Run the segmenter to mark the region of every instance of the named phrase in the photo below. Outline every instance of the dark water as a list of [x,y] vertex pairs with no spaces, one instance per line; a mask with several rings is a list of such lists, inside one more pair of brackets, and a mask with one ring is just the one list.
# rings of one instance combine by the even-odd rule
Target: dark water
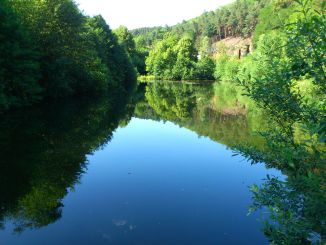
[[12,113],[1,118],[0,143],[0,226],[0,244],[269,244],[261,229],[262,225],[259,219],[267,214],[260,212],[247,216],[252,196],[248,186],[262,183],[267,174],[281,176],[280,171],[265,168],[264,164],[250,165],[242,156],[234,156],[229,147],[246,143],[263,146],[261,139],[252,132],[261,124],[258,118],[237,116],[229,117],[220,114],[211,103],[213,92],[211,84],[199,85],[167,83],[163,85],[142,85],[129,101],[117,102],[112,98],[93,101],[68,101]]

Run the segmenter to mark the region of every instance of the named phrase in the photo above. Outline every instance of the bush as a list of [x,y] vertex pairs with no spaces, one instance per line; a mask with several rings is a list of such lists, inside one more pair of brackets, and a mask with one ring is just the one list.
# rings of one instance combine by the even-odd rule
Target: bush
[[205,57],[201,59],[196,63],[196,66],[194,74],[195,79],[202,80],[214,80],[214,76],[215,64],[213,60],[209,57]]
[[241,61],[235,58],[225,55],[224,55],[219,58],[218,58],[214,75],[217,80],[227,81],[234,82],[237,80],[237,76],[239,71],[239,66],[240,68]]

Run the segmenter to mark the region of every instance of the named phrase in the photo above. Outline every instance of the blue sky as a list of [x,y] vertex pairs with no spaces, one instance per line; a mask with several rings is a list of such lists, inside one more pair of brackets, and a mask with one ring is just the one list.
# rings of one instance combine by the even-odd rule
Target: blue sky
[[116,28],[120,25],[124,25],[131,29],[148,26],[169,25],[173,25],[185,20],[195,17],[201,14],[205,11],[214,10],[221,6],[234,1],[232,0],[156,0],[75,0],[79,5],[80,9],[84,10],[85,13],[89,15],[94,15],[101,14],[112,28]]

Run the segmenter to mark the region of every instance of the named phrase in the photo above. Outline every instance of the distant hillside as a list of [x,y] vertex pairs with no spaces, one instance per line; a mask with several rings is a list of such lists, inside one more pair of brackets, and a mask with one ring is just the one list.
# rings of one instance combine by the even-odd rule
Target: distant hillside
[[[296,21],[301,3],[295,0],[236,0],[235,2],[219,8],[217,10],[204,13],[200,16],[172,26],[143,28],[132,30],[131,33],[134,38],[136,50],[144,54],[141,62],[145,72],[140,72],[141,75],[150,75],[156,78],[172,80],[197,80],[223,79],[230,80],[233,75],[238,68],[238,61],[252,52],[258,47],[259,39],[265,34],[276,31],[280,34],[285,27]],[[305,4],[318,11],[322,8],[324,0],[303,0]],[[231,76],[226,76],[220,75],[226,71]],[[227,65],[229,59],[231,63]]]
[[195,39],[195,43],[198,50],[205,38],[209,40],[210,44],[214,43],[223,39],[230,37],[237,37],[246,38],[252,36],[255,30],[262,9],[271,2],[269,0],[237,0],[235,2],[222,7],[214,11],[206,12],[200,16],[173,26],[143,28],[139,28],[131,31],[137,41],[143,45],[151,46],[154,41],[162,39],[165,33],[170,32],[179,36],[188,35]]

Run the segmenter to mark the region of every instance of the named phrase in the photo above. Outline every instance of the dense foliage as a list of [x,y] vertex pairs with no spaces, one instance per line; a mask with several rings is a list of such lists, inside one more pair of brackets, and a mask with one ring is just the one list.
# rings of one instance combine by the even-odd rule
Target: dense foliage
[[148,54],[148,53],[145,49],[140,46],[135,42],[133,34],[125,27],[124,26],[120,26],[120,27],[114,30],[114,32],[118,38],[120,45],[125,48],[126,51],[131,59],[132,62],[138,73],[139,74],[145,74],[146,72],[145,58]]
[[124,48],[119,45],[117,38],[112,32],[101,16],[91,18],[83,15],[72,0],[24,0],[16,1],[2,0],[0,8],[0,39],[1,43],[0,48],[1,53],[0,64],[0,109],[30,104],[43,98],[56,98],[76,94],[89,94],[100,93],[114,89],[126,90],[135,78],[134,70]]
[[[185,80],[210,80],[214,79],[214,72],[212,56],[216,50],[213,45],[216,41],[231,37],[242,37],[240,38],[250,37],[254,32],[259,19],[260,12],[271,2],[268,0],[237,0],[236,2],[220,8],[215,11],[207,12],[196,18],[181,23],[171,27],[164,27],[142,28],[131,31],[135,36],[136,43],[145,50],[151,51],[146,62],[148,74],[153,75],[157,78],[162,79]],[[176,58],[178,51],[174,46],[180,46],[180,42],[184,42],[185,38],[191,43],[192,55],[199,56],[199,64],[194,64],[197,62],[196,57],[191,57],[187,56],[187,52],[178,55],[184,55],[183,60],[177,63]],[[154,59],[161,60],[155,63]],[[161,64],[156,66],[152,63]],[[221,79],[218,75],[216,78]],[[164,56],[161,52],[165,53]]]
[[324,244],[326,235],[326,214],[323,208],[326,204],[325,191],[325,177],[326,149],[325,143],[326,123],[326,100],[325,91],[326,83],[325,70],[326,64],[325,49],[326,37],[325,32],[326,20],[323,9],[313,7],[311,1],[301,0],[295,4],[296,10],[284,27],[278,31],[272,31],[261,36],[257,44],[257,49],[249,59],[244,61],[238,72],[237,78],[244,87],[247,93],[256,103],[270,115],[270,129],[263,133],[267,140],[270,150],[263,152],[253,146],[242,148],[241,153],[250,159],[253,163],[264,162],[269,166],[283,170],[288,176],[287,182],[268,176],[264,185],[260,187],[253,186],[254,201],[252,211],[266,206],[270,210],[272,222],[265,221],[264,232],[274,244]]
[[164,39],[158,42],[150,52],[146,60],[146,70],[157,78],[173,80],[187,80],[204,79],[209,80],[213,78],[212,75],[215,65],[212,59],[206,56],[199,60],[197,58],[197,53],[194,46],[193,40],[189,37],[186,36],[180,39],[176,36],[171,34],[167,34]]
[[10,106],[17,106],[34,102],[38,100],[42,91],[41,87],[38,83],[40,76],[40,69],[38,60],[38,55],[31,39],[31,36],[22,25],[19,19],[7,2],[2,1],[0,5],[0,108],[7,108]]
[[[220,8],[215,11],[208,12],[196,18],[181,23],[171,27],[162,27],[142,28],[131,31],[134,35],[135,42],[140,49],[149,52],[146,62],[146,69],[148,73],[158,79],[179,80],[214,79],[235,82],[243,57],[248,55],[253,49],[253,46],[258,49],[259,40],[262,35],[273,31],[278,33],[282,33],[282,26],[286,25],[292,22],[292,18],[297,15],[298,5],[294,0],[237,0],[236,2]],[[245,41],[246,45],[234,47],[225,46],[225,42],[233,39],[244,40],[247,36],[252,42]],[[186,52],[179,52],[180,45],[185,45],[184,39],[188,41],[190,55]],[[306,3],[310,6],[320,10],[322,2],[317,0]],[[213,60],[216,61],[216,70],[213,69]],[[318,29],[323,33],[322,24]],[[140,57],[145,59],[146,52],[144,52],[145,56]],[[236,50],[237,55],[233,54]],[[183,55],[182,59],[179,55]]]

